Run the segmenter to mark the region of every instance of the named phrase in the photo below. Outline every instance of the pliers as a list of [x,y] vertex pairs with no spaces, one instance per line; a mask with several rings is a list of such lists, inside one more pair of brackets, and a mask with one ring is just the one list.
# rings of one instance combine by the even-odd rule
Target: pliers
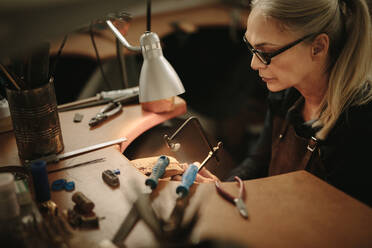
[[120,102],[111,102],[103,108],[95,115],[97,116],[92,117],[90,121],[89,122],[89,126],[91,126],[92,127],[97,125],[103,121],[107,119],[107,118],[117,114],[122,111],[122,106]]
[[217,191],[222,197],[236,206],[243,218],[247,219],[248,217],[248,212],[245,205],[244,201],[245,195],[245,187],[243,182],[239,177],[235,176],[234,178],[239,184],[239,197],[235,197],[230,194],[224,190],[222,189],[221,185],[217,182],[215,182],[216,189]]

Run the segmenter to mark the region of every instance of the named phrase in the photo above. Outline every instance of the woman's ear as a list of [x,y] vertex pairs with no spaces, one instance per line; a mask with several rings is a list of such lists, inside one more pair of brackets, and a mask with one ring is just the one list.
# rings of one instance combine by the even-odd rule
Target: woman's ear
[[327,34],[323,33],[321,33],[316,37],[312,43],[312,48],[311,50],[312,54],[311,54],[313,59],[326,58],[328,53],[329,47],[329,38]]

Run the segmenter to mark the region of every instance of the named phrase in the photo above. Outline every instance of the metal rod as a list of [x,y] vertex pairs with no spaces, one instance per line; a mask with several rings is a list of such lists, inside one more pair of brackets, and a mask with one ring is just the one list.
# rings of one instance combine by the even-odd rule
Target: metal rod
[[133,46],[129,44],[129,43],[116,27],[113,24],[110,20],[107,20],[106,23],[111,30],[118,39],[127,49],[132,51],[139,52],[141,51],[141,47]]
[[151,0],[147,0],[147,28],[146,30],[150,32],[151,32]]
[[56,156],[58,160],[64,159],[89,152],[103,148],[117,144],[121,144],[121,143],[126,141],[128,139],[124,137],[118,139],[106,142],[101,143],[94,145],[86,147],[76,150],[60,154],[59,154]]
[[[174,134],[169,137],[166,135],[165,134],[164,138],[167,143],[168,147],[171,147],[171,145],[170,141],[174,139],[181,130],[191,121],[197,122],[196,123],[197,128],[201,135],[201,136],[207,144],[209,148],[209,150],[213,152],[214,148],[213,147],[209,141],[205,132],[198,119],[194,116],[193,116],[189,118],[173,133]],[[216,155],[215,157],[218,163],[219,161],[219,159]]]
[[124,89],[129,88],[128,81],[126,66],[123,49],[122,50],[122,45],[119,40],[120,39],[116,38],[116,45],[117,57],[119,65],[119,69],[121,77],[122,85]]
[[56,169],[48,171],[48,175],[49,174],[65,170],[78,167],[81,166],[91,164],[105,161],[105,158],[100,158],[98,159],[91,160],[89,161],[83,162],[70,166]]
[[217,146],[215,147],[213,147],[213,151],[209,151],[208,155],[200,165],[198,169],[199,172],[214,155],[216,158],[216,154],[218,150],[222,147],[222,142],[218,142]]

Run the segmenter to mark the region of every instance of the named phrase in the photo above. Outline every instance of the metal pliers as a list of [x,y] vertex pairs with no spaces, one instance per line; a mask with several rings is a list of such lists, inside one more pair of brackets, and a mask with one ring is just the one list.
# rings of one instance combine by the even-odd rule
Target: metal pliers
[[108,118],[121,112],[122,110],[122,106],[120,102],[111,102],[103,108],[95,115],[97,116],[92,117],[90,121],[89,122],[89,126],[91,126],[92,127],[97,125]]
[[224,190],[222,188],[218,182],[215,182],[216,189],[217,191],[222,197],[230,202],[236,206],[243,218],[247,219],[248,217],[248,212],[245,205],[244,201],[245,195],[245,187],[243,182],[239,177],[235,176],[234,178],[239,184],[239,197],[235,197],[230,194]]

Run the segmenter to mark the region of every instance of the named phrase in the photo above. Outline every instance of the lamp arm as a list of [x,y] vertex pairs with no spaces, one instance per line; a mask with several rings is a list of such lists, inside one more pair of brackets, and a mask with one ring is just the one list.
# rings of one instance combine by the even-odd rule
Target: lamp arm
[[141,47],[133,46],[129,44],[129,43],[116,27],[114,25],[110,20],[106,20],[106,22],[108,26],[114,34],[123,45],[124,46],[129,50],[137,52],[139,52],[141,51]]

